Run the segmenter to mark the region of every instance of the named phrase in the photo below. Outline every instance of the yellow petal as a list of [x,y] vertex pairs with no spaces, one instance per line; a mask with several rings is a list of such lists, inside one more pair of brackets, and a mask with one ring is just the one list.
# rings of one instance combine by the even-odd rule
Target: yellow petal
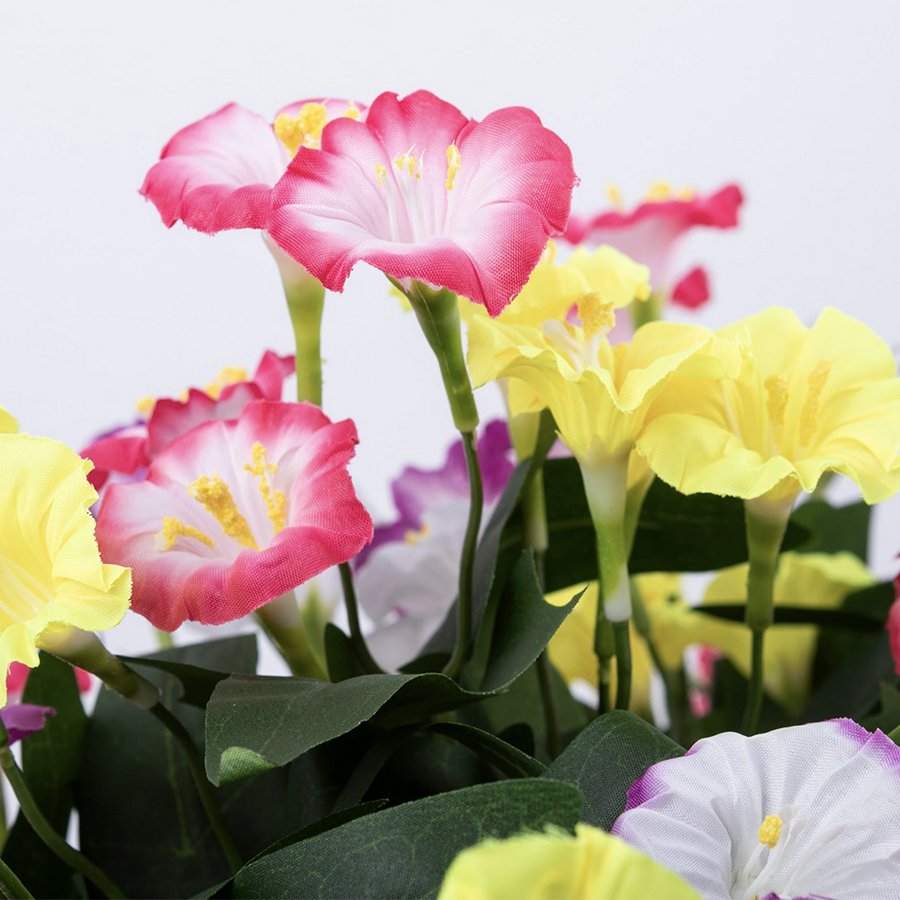
[[14,433],[18,431],[18,424],[15,418],[0,404],[0,433]]

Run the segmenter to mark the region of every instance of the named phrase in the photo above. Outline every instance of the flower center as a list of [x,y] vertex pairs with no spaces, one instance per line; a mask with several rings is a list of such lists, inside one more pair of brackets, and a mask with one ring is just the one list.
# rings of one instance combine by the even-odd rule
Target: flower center
[[[241,367],[225,366],[218,374],[215,379],[203,388],[204,392],[213,399],[219,399],[222,391],[226,386],[248,381],[248,373],[246,369]],[[186,393],[183,398],[186,399],[187,395]]]
[[676,191],[669,182],[663,181],[656,181],[650,185],[644,199],[648,202],[664,202],[675,199],[689,201],[695,196],[694,190],[688,187],[682,188]]
[[269,476],[277,471],[277,465],[268,462],[265,447],[258,441],[252,445],[252,462],[244,465],[245,470],[258,479],[258,488],[266,506],[268,517],[272,524],[276,534],[284,529],[286,524],[286,497],[284,493],[273,488],[269,480]]
[[418,530],[414,529],[407,530],[404,535],[404,540],[406,544],[413,546],[417,544],[431,533],[431,526],[426,522]]
[[[808,375],[806,381],[806,392],[799,415],[796,434],[801,447],[808,447],[812,441],[818,426],[821,397],[831,371],[832,361],[822,359],[817,362]],[[766,394],[766,406],[774,444],[777,449],[784,446],[786,417],[786,412],[790,395],[788,378],[784,375],[779,374],[768,377],[763,384]]]
[[774,850],[780,838],[784,823],[780,816],[776,815],[767,815],[758,829],[758,837],[760,843]]
[[228,485],[218,476],[209,476],[203,475],[188,486],[189,494],[196,500],[216,519],[225,534],[244,546],[255,550],[259,548],[246,520],[239,510]]
[[[295,155],[300,147],[320,149],[322,132],[329,119],[329,112],[324,103],[308,102],[302,105],[296,116],[282,114],[276,117],[273,127],[276,135],[291,155]],[[356,120],[360,117],[360,110],[351,102],[341,116]]]
[[543,323],[541,327],[545,337],[555,350],[564,356],[579,374],[588,368],[598,365],[601,345],[615,324],[615,313],[613,304],[602,300],[596,292],[588,292],[577,302],[577,314],[581,324],[580,328],[569,322],[550,320]]

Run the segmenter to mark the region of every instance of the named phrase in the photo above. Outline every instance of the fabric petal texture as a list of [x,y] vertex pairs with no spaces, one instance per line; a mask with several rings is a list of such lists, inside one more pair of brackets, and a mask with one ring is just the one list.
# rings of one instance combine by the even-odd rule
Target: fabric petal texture
[[[0,507],[5,511],[0,530],[0,591],[4,599],[0,628],[0,671],[6,673],[14,660],[33,668],[39,662],[36,643],[45,630],[59,626],[71,626],[87,631],[110,629],[121,620],[129,605],[131,574],[128,568],[102,563],[94,533],[94,521],[88,510],[98,497],[86,478],[91,464],[56,440],[19,434],[0,434]],[[6,701],[6,678],[0,684],[0,706]]]
[[611,832],[682,876],[707,899],[749,900],[774,894],[780,897],[894,897],[900,880],[900,808],[896,801],[900,784],[900,748],[878,731],[871,733],[847,718],[786,728],[749,738],[728,732],[698,741],[685,757],[655,764],[629,788],[627,806]]
[[355,264],[363,260],[396,278],[414,278],[451,290],[485,306],[494,316],[518,293],[543,252],[547,238],[565,228],[575,179],[569,148],[529,110],[518,108],[499,109],[480,122],[467,119],[458,109],[425,90],[402,98],[386,92],[374,100],[365,122],[339,118],[324,127],[320,152],[300,148],[275,190],[272,216],[267,229],[278,245],[332,290],[340,291]]
[[333,423],[313,405],[256,400],[245,405],[237,418],[204,422],[168,445],[153,459],[145,482],[111,486],[98,516],[97,535],[106,559],[128,560],[135,572],[134,609],[163,630],[174,630],[186,619],[218,625],[240,617],[334,565],[352,558],[372,537],[372,521],[355,494],[347,467],[357,444],[356,428],[350,420]]
[[42,729],[48,716],[56,716],[56,710],[51,707],[17,703],[7,706],[0,710],[0,717],[8,735],[8,744],[12,744]]

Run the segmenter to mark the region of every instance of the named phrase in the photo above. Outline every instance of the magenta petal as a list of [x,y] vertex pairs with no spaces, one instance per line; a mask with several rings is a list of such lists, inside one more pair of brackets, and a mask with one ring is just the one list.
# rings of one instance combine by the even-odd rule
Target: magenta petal
[[671,299],[673,303],[689,309],[697,309],[708,301],[710,296],[709,282],[706,271],[701,267],[695,267],[679,280],[672,291]]
[[9,736],[9,745],[42,729],[48,716],[55,716],[57,712],[54,708],[29,704],[12,704],[0,710],[0,716]]

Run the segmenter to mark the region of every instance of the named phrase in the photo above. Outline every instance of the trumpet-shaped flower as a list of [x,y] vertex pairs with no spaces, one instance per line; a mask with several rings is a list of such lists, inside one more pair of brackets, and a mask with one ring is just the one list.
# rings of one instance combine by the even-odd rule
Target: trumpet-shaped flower
[[147,416],[130,425],[120,427],[97,437],[81,451],[81,455],[91,460],[95,467],[89,477],[95,488],[99,491],[113,473],[130,476],[133,481],[146,475],[146,468],[154,457],[170,443],[194,427],[206,421],[236,417],[248,402],[258,399],[281,400],[284,380],[294,371],[294,356],[280,356],[272,351],[265,351],[251,379],[243,368],[225,367],[214,380],[202,389],[190,388],[179,398],[149,399],[141,403]]
[[[0,507],[5,512],[0,527],[0,594],[3,600],[0,617],[0,672],[6,674],[14,661],[33,667],[39,664],[37,646],[45,633],[67,626],[89,631],[108,629],[119,623],[128,607],[131,588],[131,572],[119,566],[102,563],[94,535],[94,521],[88,510],[97,497],[86,476],[91,464],[55,440],[18,434],[0,434]],[[0,707],[6,702],[6,678],[0,679]]]
[[848,719],[785,728],[749,738],[729,732],[698,741],[685,757],[653,764],[630,788],[626,807],[611,832],[678,874],[709,900],[749,900],[766,897],[893,898],[900,880],[900,806],[895,802],[900,788],[900,749],[880,732],[870,733]]
[[[408,466],[390,486],[399,517],[393,523],[377,527],[371,547],[360,555],[355,577],[361,606],[375,626],[366,639],[372,655],[381,666],[393,670],[415,658],[441,624],[456,597],[459,561],[468,515],[468,482],[462,444],[459,440],[450,447],[442,467],[431,471]],[[487,423],[478,441],[479,466],[482,471],[486,520],[500,495],[513,468],[506,426],[500,421]]]
[[649,267],[654,288],[663,298],[689,308],[697,308],[709,298],[708,278],[705,271],[698,266],[679,278],[673,271],[674,257],[679,243],[689,230],[696,227],[727,229],[737,227],[739,209],[744,199],[737,185],[730,184],[709,195],[699,197],[689,190],[674,192],[667,183],[659,183],[652,186],[645,200],[630,211],[624,211],[618,190],[609,189],[614,208],[591,217],[571,216],[564,238],[574,244],[600,245],[609,244]]
[[366,109],[350,101],[317,98],[293,103],[281,109],[272,124],[261,116],[232,103],[179,131],[163,148],[160,160],[148,172],[140,192],[155,205],[168,228],[180,219],[188,227],[207,233],[239,228],[264,229],[270,213],[272,189],[299,148],[318,148],[325,123],[339,117],[358,119],[364,116]]
[[111,485],[100,512],[96,530],[105,558],[127,562],[135,572],[133,608],[163,630],[174,630],[186,619],[216,625],[243,616],[325,570],[352,557],[371,539],[373,523],[355,494],[346,468],[357,442],[355,425],[349,420],[333,424],[313,405],[254,400],[245,406],[236,419],[204,422],[165,447],[152,461],[145,482]]
[[488,839],[462,852],[449,867],[437,900],[559,900],[564,897],[582,900],[645,900],[649,898],[665,898],[669,900],[699,900],[699,895],[680,877],[610,834],[584,823],[575,825],[575,837],[561,830],[519,835],[504,840]]
[[867,503],[881,502],[900,488],[900,380],[892,353],[883,340],[862,323],[834,309],[825,309],[811,329],[805,328],[791,310],[773,307],[718,332],[721,337],[740,343],[746,363],[739,377],[718,382],[674,379],[656,405],[659,413],[641,436],[638,448],[656,474],[683,493],[703,492],[774,501],[792,500],[800,491],[814,491],[824,471],[838,471],[857,482]]
[[540,257],[548,237],[565,229],[575,177],[568,147],[527,108],[508,108],[495,111],[480,122],[467,119],[457,108],[424,90],[400,99],[393,93],[382,93],[370,107],[366,121],[333,120],[324,129],[319,153],[301,147],[275,190],[275,208],[267,229],[279,246],[332,290],[340,291],[354,264],[363,260],[396,278],[415,278],[448,289],[483,305],[495,316],[521,288]]

